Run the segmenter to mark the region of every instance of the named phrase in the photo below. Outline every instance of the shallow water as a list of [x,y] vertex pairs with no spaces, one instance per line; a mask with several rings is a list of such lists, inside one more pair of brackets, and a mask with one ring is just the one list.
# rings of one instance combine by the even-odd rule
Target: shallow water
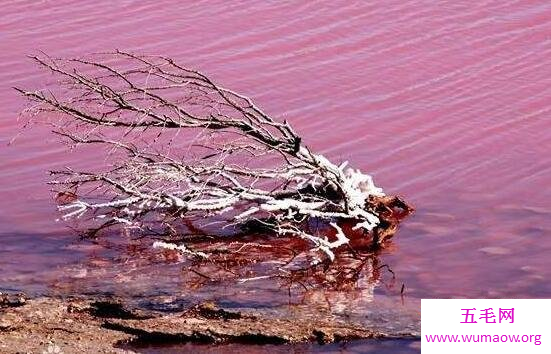
[[138,348],[145,351],[149,354],[168,354],[185,352],[190,353],[198,352],[203,353],[233,353],[237,351],[244,354],[264,352],[269,352],[275,354],[288,353],[367,353],[374,352],[382,354],[390,354],[398,352],[405,354],[419,353],[419,343],[411,340],[365,340],[363,341],[356,341],[349,343],[340,343],[327,345],[311,344],[287,345],[253,345],[245,346],[237,344],[221,346],[207,345],[182,345],[158,347],[143,347]]
[[[54,1],[4,1],[0,17],[0,216],[0,289],[52,294],[85,293],[108,293],[141,299],[160,294],[170,297],[165,303],[191,302],[214,292],[216,300],[229,306],[295,311],[291,303],[302,302],[308,308],[315,301],[331,314],[349,311],[362,320],[377,301],[410,314],[424,297],[469,297],[542,298],[551,296],[551,269],[549,265],[551,218],[550,192],[551,170],[551,67],[547,64],[551,53],[551,3],[544,1],[399,1],[303,3],[200,2],[188,5],[177,1],[99,1],[84,3],[72,0]],[[393,243],[378,256],[379,264],[388,264],[397,276],[393,281],[387,274],[374,283],[366,273],[354,293],[314,291],[315,296],[302,294],[286,298],[270,282],[250,283],[240,287],[206,284],[191,292],[179,276],[180,266],[152,259],[141,246],[123,238],[88,242],[79,241],[63,223],[56,223],[55,205],[46,185],[47,170],[67,166],[92,166],[98,156],[67,153],[42,126],[24,131],[9,147],[5,145],[18,135],[22,124],[15,119],[25,104],[10,87],[39,88],[50,79],[24,57],[41,50],[57,56],[79,55],[118,48],[167,56],[208,73],[219,82],[249,96],[274,117],[289,120],[311,148],[336,161],[350,160],[350,164],[372,174],[388,194],[399,193],[418,208],[416,214],[404,223]]]

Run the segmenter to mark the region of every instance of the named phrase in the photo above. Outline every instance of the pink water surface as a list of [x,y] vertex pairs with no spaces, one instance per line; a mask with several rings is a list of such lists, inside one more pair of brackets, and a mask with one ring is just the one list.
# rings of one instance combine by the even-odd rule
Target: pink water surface
[[[22,128],[16,117],[25,104],[10,87],[39,88],[50,79],[24,56],[42,51],[57,56],[74,56],[119,48],[138,52],[167,55],[186,65],[200,69],[228,87],[251,97],[273,117],[288,120],[304,137],[306,144],[337,162],[349,160],[350,164],[372,174],[388,194],[400,193],[418,209],[403,225],[391,246],[383,252],[381,261],[392,267],[408,298],[445,297],[551,297],[551,189],[551,3],[547,1],[406,1],[248,2],[208,1],[188,3],[174,0],[140,1],[6,1],[2,2],[0,13],[0,257],[0,289],[31,290],[46,279],[45,289],[56,283],[56,275],[43,275],[64,265],[94,259],[95,246],[75,246],[74,237],[64,224],[55,222],[57,215],[47,184],[47,170],[66,166],[91,166],[99,156],[67,153],[42,126],[25,131],[7,146]],[[80,279],[70,286],[72,292],[91,291]]]

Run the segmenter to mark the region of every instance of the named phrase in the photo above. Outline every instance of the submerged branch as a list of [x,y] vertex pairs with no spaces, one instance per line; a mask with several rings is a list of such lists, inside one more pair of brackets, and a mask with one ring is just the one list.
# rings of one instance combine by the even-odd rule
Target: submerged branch
[[[221,218],[231,225],[248,225],[255,222],[280,235],[293,236],[307,241],[331,260],[335,258],[334,251],[350,241],[338,222],[350,222],[354,231],[373,236],[374,243],[379,244],[392,234],[398,220],[395,208],[408,213],[412,209],[400,199],[385,196],[382,190],[375,186],[370,176],[343,164],[335,165],[323,156],[312,152],[288,123],[274,120],[246,97],[217,84],[200,72],[179,65],[169,58],[147,56],[117,51],[87,58],[61,59],[44,56],[31,58],[61,80],[52,90],[31,91],[16,89],[30,100],[39,104],[31,109],[54,127],[54,132],[73,146],[100,146],[107,150],[109,166],[98,166],[92,171],[65,170],[52,172],[54,179],[52,183],[75,197],[59,207],[66,219],[87,216],[112,224],[117,223],[142,228],[151,223],[169,225],[183,219],[200,217]],[[311,220],[320,221],[334,230],[334,239],[308,231],[306,225]],[[157,247],[176,249],[186,253],[208,256],[200,251],[191,251],[183,245],[156,243]]]

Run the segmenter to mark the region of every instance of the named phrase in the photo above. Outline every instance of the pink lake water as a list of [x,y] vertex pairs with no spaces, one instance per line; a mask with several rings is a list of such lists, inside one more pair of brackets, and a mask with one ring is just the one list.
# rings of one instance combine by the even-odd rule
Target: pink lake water
[[[415,215],[405,221],[391,245],[379,255],[379,264],[388,264],[396,274],[394,287],[379,281],[372,289],[359,283],[356,296],[333,294],[330,303],[341,308],[359,305],[365,312],[377,298],[391,307],[418,307],[418,299],[436,297],[544,298],[551,296],[551,190],[551,4],[547,1],[404,1],[258,2],[102,1],[3,1],[0,19],[0,290],[21,290],[33,293],[55,294],[108,292],[136,296],[143,290],[171,293],[178,282],[164,274],[140,279],[152,267],[124,242],[80,243],[66,225],[54,221],[58,216],[47,184],[47,170],[67,166],[91,166],[99,156],[67,153],[42,126],[23,131],[17,117],[24,104],[11,87],[40,88],[52,78],[37,69],[25,56],[43,51],[54,56],[75,56],[118,48],[143,53],[164,55],[205,72],[224,85],[253,98],[258,105],[275,118],[289,120],[310,147],[337,162],[346,160],[372,175],[388,194],[399,194],[418,208]],[[266,293],[253,305],[260,308],[273,301],[268,288],[253,284],[219,293],[217,299],[228,306],[250,306],[251,294]],[[132,266],[109,266],[121,258]],[[405,300],[399,295],[402,283],[405,287]]]

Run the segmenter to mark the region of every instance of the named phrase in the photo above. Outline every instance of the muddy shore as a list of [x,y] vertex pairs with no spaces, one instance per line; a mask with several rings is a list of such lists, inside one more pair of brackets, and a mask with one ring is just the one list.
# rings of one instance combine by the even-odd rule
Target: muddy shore
[[376,330],[344,322],[309,319],[289,319],[275,318],[251,311],[242,312],[225,310],[209,302],[198,304],[183,311],[167,314],[135,309],[127,309],[122,303],[111,300],[96,300],[81,298],[60,299],[44,297],[28,300],[23,297],[13,297],[3,299],[0,311],[0,353],[124,353],[141,352],[140,347],[155,345],[180,344],[188,343],[217,344],[237,343],[244,344],[286,344],[312,342],[323,344],[361,339],[386,338],[416,339],[419,334],[414,332],[397,332]]

